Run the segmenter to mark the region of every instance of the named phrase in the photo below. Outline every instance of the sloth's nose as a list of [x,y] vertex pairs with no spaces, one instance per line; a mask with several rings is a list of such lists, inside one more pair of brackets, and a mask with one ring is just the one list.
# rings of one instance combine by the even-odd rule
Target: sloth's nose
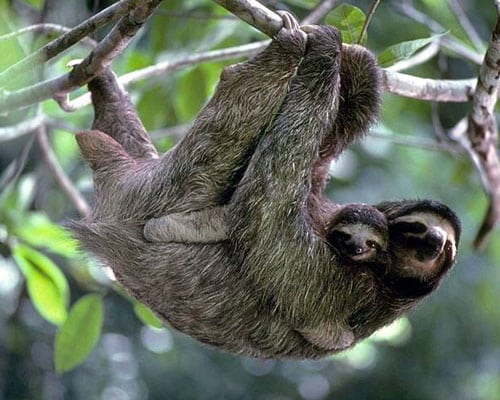
[[445,231],[439,227],[430,227],[425,233],[421,239],[422,243],[421,251],[418,252],[418,257],[420,261],[427,261],[436,259],[442,252],[447,239],[447,235]]

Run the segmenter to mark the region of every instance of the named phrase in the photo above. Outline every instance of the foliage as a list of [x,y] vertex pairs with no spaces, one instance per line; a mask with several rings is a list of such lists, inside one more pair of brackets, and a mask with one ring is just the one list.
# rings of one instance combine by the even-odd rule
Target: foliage
[[[85,257],[61,226],[78,215],[48,171],[28,134],[12,141],[0,141],[0,366],[0,398],[13,399],[195,399],[410,399],[429,400],[445,398],[495,400],[500,392],[500,310],[497,306],[500,283],[500,238],[497,233],[484,254],[471,252],[471,241],[486,204],[477,174],[464,156],[395,144],[392,140],[432,138],[430,104],[387,94],[384,99],[382,122],[375,130],[383,137],[372,136],[348,150],[332,168],[331,194],[340,202],[375,202],[389,198],[434,198],[449,204],[463,218],[464,232],[458,265],[440,290],[414,314],[385,329],[352,350],[332,358],[313,362],[258,360],[237,357],[213,351],[161,325],[151,311],[122,293],[108,271]],[[200,51],[236,46],[265,38],[261,34],[237,20],[227,18],[226,12],[210,0],[172,0],[165,2],[137,40],[114,62],[113,68],[119,75],[167,60],[176,60]],[[227,60],[192,66],[174,73],[134,84],[129,90],[147,129],[154,131],[191,122],[210,95]],[[377,52],[382,67],[392,65],[436,41],[448,38],[472,50],[473,42],[448,2],[420,0],[412,2],[441,25],[445,37],[430,31],[425,25],[401,18],[389,2],[382,2],[362,42]],[[89,170],[82,164],[70,129],[54,129],[50,136],[57,158],[78,189],[90,199],[91,181]],[[90,127],[92,117],[89,107],[67,115],[52,101],[45,101],[40,108],[0,116],[0,126],[9,126],[41,112],[78,130]],[[413,75],[427,77],[473,77],[478,67],[450,52],[410,70]],[[341,28],[345,42],[358,42],[369,1],[356,1],[355,5],[341,4],[325,20]],[[34,41],[25,36],[0,41],[0,71],[49,40],[41,34]],[[491,2],[463,0],[462,5],[486,43],[494,18]],[[6,1],[0,1],[0,36],[28,23]],[[79,44],[51,63],[44,73],[48,78],[64,72],[67,61],[87,55],[88,48]],[[318,2],[310,0],[285,0],[281,3],[303,18]],[[438,110],[443,121],[451,127],[456,121],[458,105],[441,105]],[[20,4],[48,10],[49,1],[19,0]],[[158,145],[165,152],[178,138],[159,136]],[[37,70],[22,76],[22,82],[37,81]],[[23,161],[21,156],[24,150],[29,156]]]
[[77,303],[73,306],[66,321],[61,327],[55,338],[55,369],[58,373],[62,373],[72,369],[82,363],[88,356],[97,344],[101,334],[102,324],[104,315],[102,298],[94,294],[89,294],[79,299]]

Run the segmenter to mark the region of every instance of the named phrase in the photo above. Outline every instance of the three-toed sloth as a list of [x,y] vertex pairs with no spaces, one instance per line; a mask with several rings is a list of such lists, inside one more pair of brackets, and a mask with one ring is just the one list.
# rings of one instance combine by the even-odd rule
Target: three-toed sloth
[[72,225],[83,246],[112,268],[120,284],[172,326],[204,343],[238,354],[266,357],[315,358],[346,349],[414,307],[422,298],[432,292],[454,263],[461,226],[453,211],[436,201],[393,201],[371,206],[362,204],[338,205],[323,197],[329,162],[366,131],[378,116],[381,92],[379,72],[371,52],[359,46],[343,46],[338,31],[329,26],[300,27],[288,14],[283,14],[284,25],[266,50],[248,61],[225,68],[215,93],[195,121],[189,133],[174,149],[159,157],[128,98],[117,83],[113,74],[107,71],[89,83],[95,112],[93,130],[79,133],[76,140],[94,172],[95,200],[92,216]]

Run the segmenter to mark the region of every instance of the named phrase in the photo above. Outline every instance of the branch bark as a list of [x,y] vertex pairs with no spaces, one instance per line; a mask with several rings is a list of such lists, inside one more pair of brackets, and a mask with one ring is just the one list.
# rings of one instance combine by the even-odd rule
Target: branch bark
[[271,11],[256,0],[214,0],[215,2],[223,7],[242,20],[253,26],[262,32],[271,37],[282,27],[282,19],[275,13]]
[[489,197],[489,205],[488,210],[474,242],[475,247],[479,249],[483,248],[490,234],[500,224],[500,162],[497,149],[498,141],[498,130],[494,110],[498,97],[500,70],[500,1],[496,0],[495,4],[497,9],[497,19],[484,60],[480,69],[478,83],[472,101],[472,106],[468,116],[467,138],[469,143],[467,148],[476,164],[486,191]]

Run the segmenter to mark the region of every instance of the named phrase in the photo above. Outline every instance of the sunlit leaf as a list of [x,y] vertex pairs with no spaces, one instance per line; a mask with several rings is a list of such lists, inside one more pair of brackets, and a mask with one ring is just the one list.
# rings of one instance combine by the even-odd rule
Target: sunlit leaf
[[66,321],[61,327],[55,338],[54,356],[55,368],[57,373],[64,373],[76,367],[86,360],[96,345],[101,335],[104,310],[102,296],[95,294],[91,294],[83,297],[75,303],[70,312]]
[[144,324],[155,328],[159,328],[164,327],[162,323],[148,307],[143,304],[139,302],[135,301],[133,307],[134,311],[137,316]]
[[[362,10],[356,7],[345,4],[334,9],[326,16],[325,20],[327,24],[337,27],[342,32],[342,39],[344,43],[358,43],[366,17]],[[366,41],[365,36],[362,41],[362,43]]]
[[27,289],[31,300],[34,306],[43,317],[50,322],[58,325],[64,322],[67,317],[67,305],[69,297],[69,290],[67,281],[64,275],[53,261],[38,251],[26,245],[16,245],[13,251],[13,257],[21,270],[26,280]]
[[409,41],[405,41],[391,46],[385,49],[378,57],[378,62],[381,67],[387,67],[410,57],[417,51],[427,45],[437,40],[446,33],[442,33],[444,34],[439,34],[426,38],[417,39]]
[[67,257],[71,257],[77,254],[77,244],[76,240],[72,239],[68,232],[59,226],[55,224],[43,213],[30,213],[23,219],[22,223],[18,224],[14,227],[14,233],[25,241],[34,246],[39,247],[43,247],[54,253],[62,255]]

